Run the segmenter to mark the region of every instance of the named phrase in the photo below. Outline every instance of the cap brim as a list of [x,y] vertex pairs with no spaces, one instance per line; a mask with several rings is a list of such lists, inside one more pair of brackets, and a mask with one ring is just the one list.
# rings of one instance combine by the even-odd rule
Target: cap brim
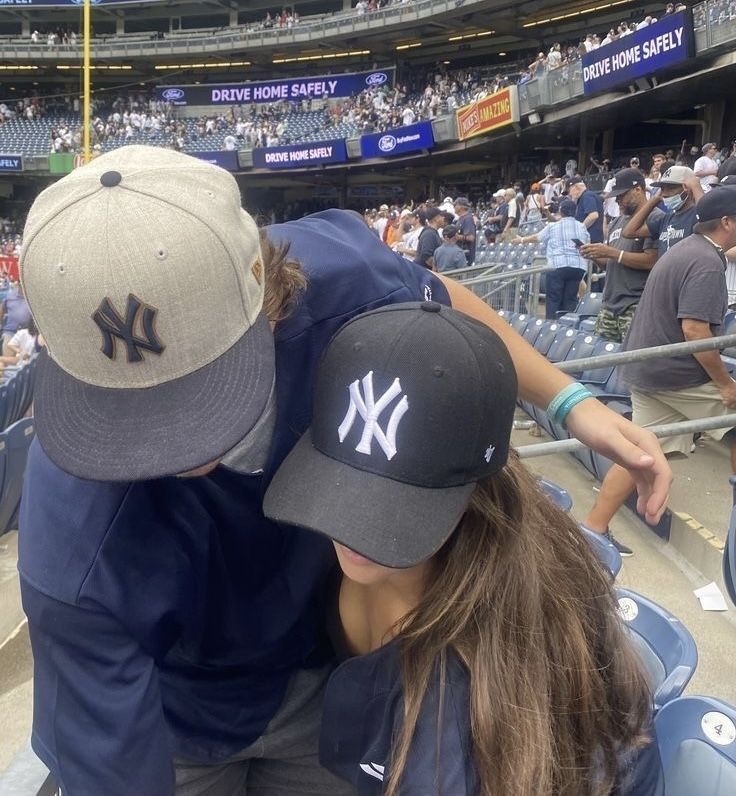
[[661,180],[663,181],[652,182],[649,187],[658,188],[676,185],[684,185],[684,182],[678,181],[669,181]]
[[416,486],[357,469],[322,454],[311,444],[311,432],[307,431],[284,461],[274,477],[265,495],[263,507],[265,515],[275,521],[319,532],[378,564],[393,568],[407,568],[428,559],[446,542],[464,513],[469,499],[475,487],[474,483],[439,489]]
[[633,189],[631,188],[618,188],[601,194],[602,197],[607,198],[616,197],[624,194]]
[[150,479],[186,472],[218,459],[245,437],[263,413],[271,391],[274,375],[274,342],[267,318],[262,313],[251,328],[228,350],[210,364],[188,375],[155,387],[140,389],[109,389],[90,385],[73,378],[63,370],[44,352],[40,355],[39,370],[34,395],[35,428],[44,451],[60,468],[73,475],[90,480],[127,481]]

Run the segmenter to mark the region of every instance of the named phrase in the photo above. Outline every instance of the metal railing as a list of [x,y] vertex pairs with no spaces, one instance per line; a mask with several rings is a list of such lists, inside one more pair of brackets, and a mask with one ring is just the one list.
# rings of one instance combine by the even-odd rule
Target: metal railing
[[[500,265],[487,268],[487,272],[462,281],[462,285],[490,305],[493,309],[525,313],[535,315],[538,309],[541,290],[541,276],[553,269],[546,266],[540,267],[529,267],[523,266],[514,268]],[[498,268],[505,269],[499,272]]]
[[[353,9],[313,18],[305,17],[290,28],[277,27],[251,30],[244,26],[231,27],[190,34],[183,32],[168,33],[165,39],[150,39],[155,31],[144,34],[126,34],[91,40],[94,58],[101,58],[201,54],[319,42],[332,38],[355,37],[391,26],[408,25],[435,16],[446,18],[448,14],[488,4],[488,0],[415,0],[411,3],[401,3],[359,16]],[[74,47],[67,45],[48,46],[47,42],[35,44],[24,38],[0,39],[0,59],[33,59],[37,61],[80,60],[81,41]]]

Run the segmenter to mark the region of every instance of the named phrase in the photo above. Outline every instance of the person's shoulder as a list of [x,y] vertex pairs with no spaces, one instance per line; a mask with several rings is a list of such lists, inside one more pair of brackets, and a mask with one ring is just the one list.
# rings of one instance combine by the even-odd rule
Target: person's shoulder
[[47,456],[37,438],[30,447],[24,481],[20,520],[22,532],[19,536],[19,574],[36,589],[62,602],[75,603],[79,590],[95,560],[102,543],[130,488],[130,484],[92,481],[78,478],[61,469]]

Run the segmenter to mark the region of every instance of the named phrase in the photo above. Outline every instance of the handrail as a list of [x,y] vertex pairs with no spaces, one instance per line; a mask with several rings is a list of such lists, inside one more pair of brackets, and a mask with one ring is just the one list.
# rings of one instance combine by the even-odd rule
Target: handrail
[[[736,427],[736,414],[729,414],[716,417],[683,421],[649,427],[646,428],[659,438],[689,434],[710,430]],[[569,439],[521,446],[515,449],[522,459],[567,452],[573,452],[586,449],[588,446],[576,439]]]
[[554,364],[558,369],[567,373],[594,369],[673,356],[688,355],[736,346],[736,334],[730,334],[701,340],[655,346],[572,360],[567,360]]

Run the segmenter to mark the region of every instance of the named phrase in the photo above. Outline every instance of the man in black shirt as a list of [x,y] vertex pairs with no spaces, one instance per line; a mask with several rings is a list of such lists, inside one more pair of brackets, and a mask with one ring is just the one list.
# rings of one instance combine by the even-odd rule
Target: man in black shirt
[[425,215],[426,221],[425,227],[420,234],[417,245],[417,251],[414,258],[414,262],[430,270],[435,270],[434,261],[434,252],[442,243],[439,232],[445,225],[445,217],[443,211],[435,207],[427,210]]
[[467,260],[467,266],[472,265],[475,259],[476,245],[476,226],[470,202],[466,197],[458,197],[454,203],[454,208],[457,215],[458,238],[457,243],[464,252]]
[[[736,186],[724,185],[710,191],[697,204],[698,221],[692,235],[669,250],[655,265],[645,287],[624,348],[628,350],[711,338],[720,334],[727,305],[725,273],[726,261],[725,252],[736,245]],[[736,384],[727,370],[718,351],[709,351],[686,356],[663,358],[624,365],[624,378],[631,390],[634,423],[643,427],[728,414],[736,408]],[[598,533],[609,533],[608,524],[631,492],[633,484],[625,471],[614,465],[607,473],[596,501],[584,524]],[[692,442],[692,434],[661,439],[663,452],[689,454]],[[736,473],[736,448],[732,436],[731,453],[731,470]],[[717,439],[726,435],[727,428],[707,432]]]

